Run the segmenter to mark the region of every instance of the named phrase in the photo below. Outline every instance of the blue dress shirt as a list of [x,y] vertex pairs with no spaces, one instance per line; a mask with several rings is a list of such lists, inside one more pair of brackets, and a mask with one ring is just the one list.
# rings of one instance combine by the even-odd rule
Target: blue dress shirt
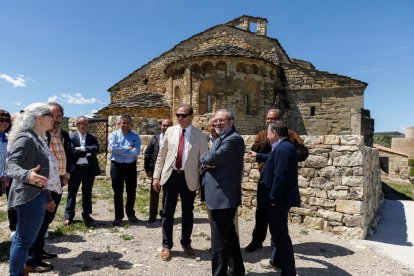
[[[120,129],[111,133],[109,139],[109,145],[111,153],[110,160],[120,163],[129,163],[136,162],[138,154],[140,153],[141,141],[139,137],[135,132],[131,131],[125,136]],[[129,148],[132,147],[132,149]]]

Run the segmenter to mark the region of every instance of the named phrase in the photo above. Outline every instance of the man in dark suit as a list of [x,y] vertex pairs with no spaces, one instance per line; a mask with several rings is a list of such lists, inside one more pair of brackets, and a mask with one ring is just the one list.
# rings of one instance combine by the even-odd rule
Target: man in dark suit
[[[167,128],[173,125],[172,119],[164,119],[161,123],[161,133],[152,136],[145,150],[144,155],[144,168],[147,176],[152,178],[160,146],[162,145],[163,138]],[[151,223],[155,222],[157,215],[158,211],[159,199],[159,194],[155,190],[151,188],[150,191],[150,204],[149,217],[148,222]]]
[[[204,172],[202,183],[204,191],[206,205],[211,214],[210,222],[211,228],[211,243],[212,275],[244,275],[245,271],[241,253],[239,240],[234,222],[234,218],[238,207],[241,203],[241,184],[243,172],[243,161],[245,149],[244,139],[234,130],[235,119],[232,112],[225,109],[221,109],[216,112],[214,119],[214,124],[218,137],[213,144],[211,148],[201,159],[201,167]],[[228,273],[227,269],[230,264],[230,269]]]
[[68,185],[68,194],[65,212],[65,225],[70,225],[72,222],[75,215],[76,196],[80,185],[82,182],[82,206],[83,210],[82,215],[85,224],[90,224],[94,222],[94,220],[90,215],[92,212],[92,189],[95,177],[101,174],[96,154],[97,155],[99,148],[97,139],[92,135],[88,133],[89,129],[89,123],[88,118],[81,116],[76,119],[76,126],[78,131],[69,135],[74,149],[73,154],[73,161],[75,165],[71,174]]
[[300,197],[298,187],[298,156],[295,147],[288,137],[288,130],[284,123],[280,121],[274,123],[270,123],[267,130],[267,137],[272,146],[272,151],[267,160],[259,182],[261,188],[257,198],[261,208],[266,208],[269,224],[269,228],[272,238],[272,255],[270,260],[262,260],[260,263],[261,266],[268,269],[281,268],[281,275],[296,275],[293,248],[288,229],[288,213],[291,207],[300,205]]

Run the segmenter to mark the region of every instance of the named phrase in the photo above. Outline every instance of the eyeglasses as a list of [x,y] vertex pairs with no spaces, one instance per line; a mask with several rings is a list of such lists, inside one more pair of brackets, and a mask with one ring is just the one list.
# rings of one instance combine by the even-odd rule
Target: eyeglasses
[[43,113],[42,116],[47,116],[52,117],[52,113],[50,112],[48,113]]
[[215,123],[222,123],[226,121],[227,120],[231,120],[227,118],[226,119],[220,118],[221,119],[216,119],[212,122]]
[[7,122],[5,123],[9,123],[12,121],[10,119],[0,118],[0,123]]
[[182,118],[186,118],[191,114],[183,114],[177,113],[176,116],[177,118],[182,117]]

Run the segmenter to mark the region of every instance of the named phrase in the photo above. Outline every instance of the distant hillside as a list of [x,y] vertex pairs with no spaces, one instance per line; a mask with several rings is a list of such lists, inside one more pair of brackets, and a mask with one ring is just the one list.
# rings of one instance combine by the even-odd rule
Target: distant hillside
[[391,147],[391,140],[393,137],[398,138],[404,138],[405,136],[404,134],[397,131],[393,131],[395,132],[378,132],[374,133],[374,138],[373,136],[374,143],[379,144],[386,147]]

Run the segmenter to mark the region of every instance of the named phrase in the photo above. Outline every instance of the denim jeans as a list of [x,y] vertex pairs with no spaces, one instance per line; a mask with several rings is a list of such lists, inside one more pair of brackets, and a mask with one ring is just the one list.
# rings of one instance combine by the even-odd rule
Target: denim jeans
[[28,250],[35,240],[41,226],[44,218],[47,199],[47,190],[42,190],[35,198],[23,204],[16,206],[15,208],[17,212],[17,224],[16,233],[12,240],[10,251],[10,265],[9,269],[10,275],[23,275],[24,268],[28,255]]

